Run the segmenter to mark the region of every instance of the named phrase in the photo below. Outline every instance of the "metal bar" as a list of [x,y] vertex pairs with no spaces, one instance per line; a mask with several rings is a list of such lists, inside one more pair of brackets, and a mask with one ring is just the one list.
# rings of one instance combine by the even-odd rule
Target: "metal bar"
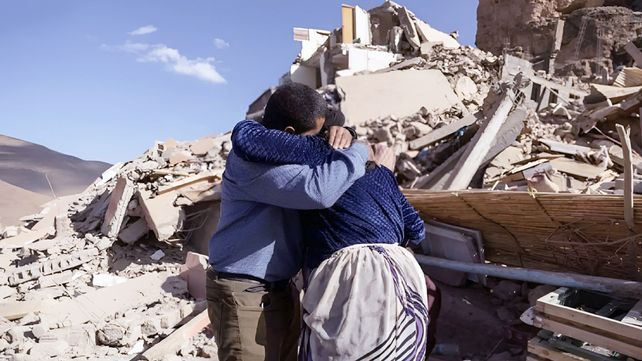
[[633,281],[577,274],[545,271],[523,268],[502,266],[491,264],[469,263],[416,254],[415,257],[420,265],[425,266],[431,266],[468,273],[482,274],[494,277],[537,283],[588,290],[613,294],[626,297],[630,297],[638,299],[642,299],[642,283]]

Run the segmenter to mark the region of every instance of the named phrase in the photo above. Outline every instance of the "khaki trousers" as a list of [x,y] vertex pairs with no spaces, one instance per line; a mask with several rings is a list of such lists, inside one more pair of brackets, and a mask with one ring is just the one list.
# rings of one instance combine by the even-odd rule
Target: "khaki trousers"
[[218,356],[220,361],[259,361],[296,360],[298,341],[300,330],[300,305],[298,295],[292,285],[280,290],[267,290],[265,285],[257,281],[238,278],[231,279],[219,278],[214,271],[208,269],[207,278],[207,290],[208,312],[213,329],[216,343],[218,347]]

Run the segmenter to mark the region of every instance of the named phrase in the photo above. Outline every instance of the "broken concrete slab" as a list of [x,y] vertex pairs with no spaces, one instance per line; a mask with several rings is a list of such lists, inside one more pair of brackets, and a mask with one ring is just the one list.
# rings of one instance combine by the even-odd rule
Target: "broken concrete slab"
[[557,158],[550,161],[553,168],[560,172],[564,173],[584,179],[595,179],[602,174],[605,170],[604,168],[587,163],[575,161],[575,160],[567,158]]
[[419,34],[416,27],[415,22],[408,11],[405,7],[400,7],[397,11],[400,24],[404,32],[406,39],[411,46],[416,49],[420,47],[421,41],[419,38]]
[[72,281],[74,274],[72,270],[67,270],[60,273],[53,274],[44,276],[38,278],[38,283],[40,288],[44,288],[58,286],[66,284]]
[[208,266],[208,257],[204,255],[193,252],[188,252],[186,257],[185,264],[181,266],[181,272],[180,276],[187,282],[190,295],[198,300],[205,300],[205,289],[206,273]]
[[8,283],[11,285],[17,285],[40,277],[44,275],[52,274],[77,267],[94,259],[98,252],[97,248],[90,248],[68,255],[60,256],[43,262],[39,262],[14,269],[8,276]]
[[156,302],[168,294],[181,294],[187,291],[185,283],[181,278],[170,276],[167,272],[150,273],[127,281],[121,284],[92,291],[71,299],[59,302],[41,311],[41,321],[50,326],[69,326],[80,325],[86,322],[98,323],[119,312],[123,312],[131,308]]
[[448,34],[444,33],[433,28],[430,25],[419,19],[415,19],[416,28],[423,41],[421,42],[441,43],[444,48],[459,48],[460,46],[457,40],[452,37]]
[[46,306],[52,305],[53,300],[43,300],[17,301],[4,302],[0,302],[0,317],[4,318],[10,321],[19,319],[23,317],[28,314],[40,311]]
[[152,198],[151,192],[143,190],[139,192],[139,200],[144,212],[147,224],[155,234],[158,240],[165,241],[169,240],[175,233],[181,229],[184,219],[184,211],[180,208],[173,205],[177,195],[175,191],[165,193]]
[[127,211],[127,207],[135,192],[135,187],[132,181],[125,177],[120,176],[118,179],[115,187],[111,193],[109,202],[102,226],[101,227],[101,232],[106,236],[110,238],[116,238],[120,230]]
[[54,233],[54,229],[42,229],[37,231],[28,231],[20,233],[16,236],[7,238],[0,240],[0,249],[6,249],[21,248],[38,240],[46,237]]
[[125,227],[118,235],[118,239],[127,244],[133,244],[146,235],[149,231],[147,224],[144,218],[139,218],[138,220],[131,224]]
[[459,98],[456,96],[446,78],[440,71],[432,69],[428,70],[412,70],[396,71],[378,74],[370,74],[347,77],[341,77],[336,79],[337,86],[345,93],[345,100],[341,102],[341,110],[349,121],[355,125],[360,125],[367,121],[388,116],[400,117],[413,114],[422,107],[430,110],[441,111],[448,109],[459,102]]
[[211,149],[216,147],[217,145],[220,146],[219,141],[212,137],[206,137],[198,140],[190,144],[190,149],[193,154],[199,156],[205,156]]
[[191,152],[184,150],[173,150],[175,151],[171,151],[167,159],[171,167],[188,161],[192,160],[194,156]]
[[158,361],[162,360],[169,355],[175,355],[179,349],[195,335],[202,331],[206,327],[210,324],[210,322],[207,311],[202,311],[175,331],[169,336],[150,348],[141,355],[148,361]]

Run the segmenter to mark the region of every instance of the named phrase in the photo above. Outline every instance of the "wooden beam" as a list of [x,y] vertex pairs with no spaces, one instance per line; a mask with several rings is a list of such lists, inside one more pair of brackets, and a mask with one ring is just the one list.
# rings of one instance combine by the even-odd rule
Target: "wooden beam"
[[462,118],[454,121],[447,125],[440,128],[436,129],[425,135],[410,142],[409,144],[409,148],[414,150],[419,149],[432,144],[447,137],[462,128],[474,124],[477,120],[481,119],[481,114],[478,113],[474,114],[469,114]]
[[492,117],[477,133],[471,141],[471,146],[468,147],[468,153],[463,155],[457,164],[453,176],[448,180],[447,187],[448,190],[459,190],[466,189],[485,158],[502,126],[506,121],[513,106],[513,95],[512,91],[508,90],[507,91]]
[[342,43],[349,44],[353,42],[354,38],[354,7],[347,5],[343,5],[341,10],[342,14]]
[[157,194],[159,195],[173,191],[193,184],[199,182],[204,182],[213,183],[217,181],[221,180],[222,175],[222,171],[218,170],[214,171],[203,172],[175,182],[166,185],[159,188]]
[[593,332],[593,329],[589,330],[583,328],[579,325],[574,323],[567,323],[559,319],[547,316],[535,316],[534,326],[557,333],[584,341],[596,346],[601,346],[613,351],[615,351],[634,358],[642,358],[642,347],[628,343],[624,341],[601,335]]
[[141,355],[148,361],[159,361],[170,355],[176,355],[176,352],[195,335],[199,333],[210,324],[207,309],[194,317],[167,337],[150,348]]
[[630,128],[626,129],[620,124],[616,124],[616,128],[622,145],[624,162],[624,218],[627,225],[630,230],[633,231],[635,226],[633,203],[633,177],[632,158],[630,136]]
[[529,353],[540,358],[540,359],[554,361],[589,361],[582,357],[568,353],[566,353],[553,347],[545,342],[540,342],[540,338],[534,338],[529,340],[527,349]]
[[437,190],[444,190],[448,179],[451,177],[454,167],[464,153],[466,153],[468,147],[472,144],[468,143],[459,149],[441,164],[427,175],[419,177],[413,186],[413,188]]
[[537,300],[535,308],[539,313],[562,319],[579,324],[588,326],[607,333],[621,336],[621,337],[633,340],[632,342],[642,340],[642,328],[612,319],[577,309],[564,306],[560,304],[559,296],[565,292],[568,288],[561,288],[544,296]]
[[624,46],[624,50],[633,58],[637,67],[642,68],[642,53],[633,42],[629,42]]

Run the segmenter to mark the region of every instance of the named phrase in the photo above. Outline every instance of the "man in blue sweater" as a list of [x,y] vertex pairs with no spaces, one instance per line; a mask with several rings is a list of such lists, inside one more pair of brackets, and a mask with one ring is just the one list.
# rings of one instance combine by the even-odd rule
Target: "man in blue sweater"
[[[296,164],[274,165],[244,161],[233,150],[228,157],[222,187],[221,217],[218,228],[209,245],[210,267],[207,280],[208,313],[214,330],[220,360],[295,360],[300,326],[300,312],[298,295],[294,291],[290,280],[301,268],[303,257],[302,229],[298,210],[324,209],[332,206],[353,183],[365,174],[365,165],[370,157],[369,145],[357,142],[347,149],[331,152],[323,161],[314,166]],[[289,132],[306,135],[314,135],[320,132],[325,120],[326,105],[322,97],[312,89],[299,84],[290,84],[279,88],[269,100],[265,111],[264,120]],[[337,126],[330,130],[330,145],[344,145],[351,142],[351,133]],[[291,152],[298,152],[295,146]]]

